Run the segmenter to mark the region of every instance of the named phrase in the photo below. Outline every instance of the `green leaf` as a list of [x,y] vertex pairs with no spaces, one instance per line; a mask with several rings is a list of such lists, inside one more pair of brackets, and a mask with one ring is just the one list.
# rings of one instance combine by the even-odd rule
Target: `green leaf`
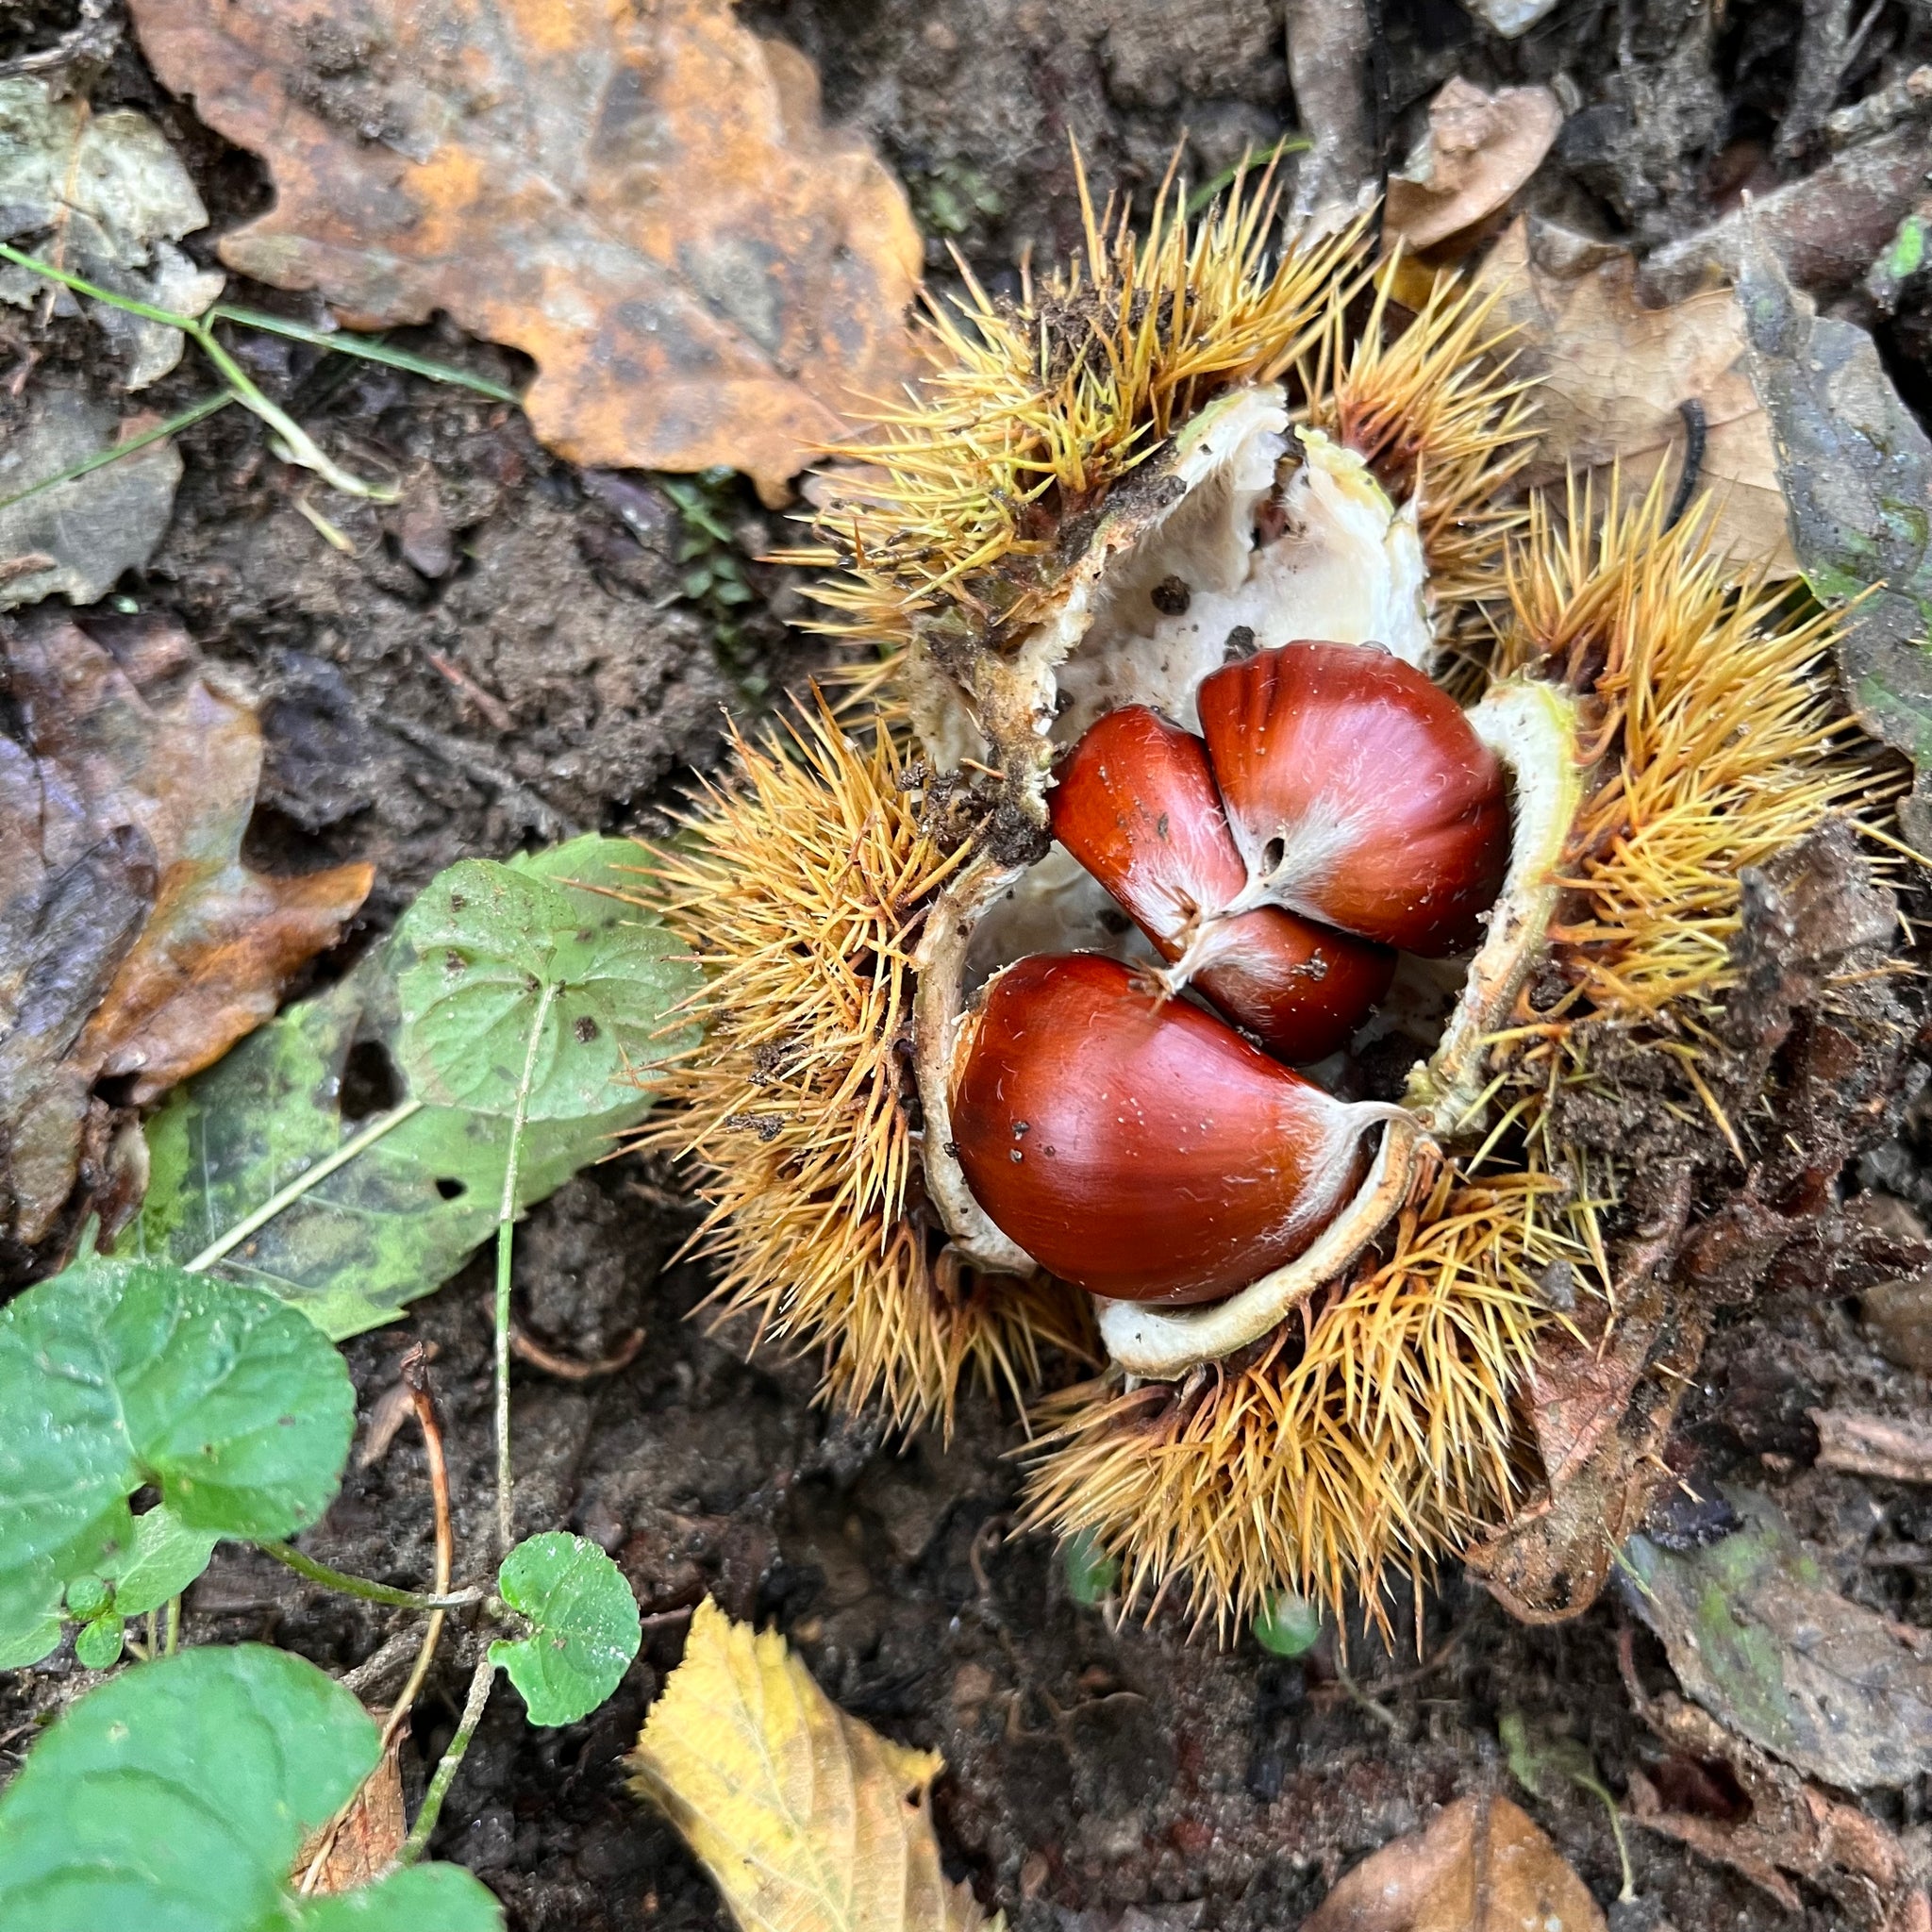
[[487,1890],[455,1867],[422,1867],[359,1893],[296,1907],[285,1880],[301,1840],[334,1813],[378,1759],[378,1731],[354,1697],[311,1664],[279,1650],[204,1647],[130,1670],[76,1702],[50,1730],[0,1797],[0,1932],[286,1932],[291,1924],[322,1932],[498,1932],[502,1917]]
[[1310,1650],[1322,1635],[1323,1616],[1320,1606],[1290,1591],[1278,1591],[1272,1594],[1253,1617],[1251,1627],[1257,1642],[1271,1654],[1286,1657],[1298,1657]]
[[86,1669],[99,1671],[109,1669],[121,1659],[124,1643],[124,1620],[118,1612],[111,1610],[86,1623],[76,1633],[75,1647],[75,1659]]
[[1809,301],[1793,291],[1774,255],[1747,229],[1737,285],[1749,349],[1751,379],[1770,421],[1792,548],[1814,595],[1830,604],[1873,590],[1846,617],[1838,659],[1846,696],[1865,728],[1912,760],[1918,779],[1900,814],[1907,837],[1924,850],[1932,836],[1932,441],[1897,395],[1869,334],[1848,322],[1816,316]]
[[441,1102],[500,1116],[514,1113],[534,1031],[526,1114],[531,1121],[575,1119],[611,1108],[635,1083],[630,1074],[675,1049],[663,1031],[669,1013],[695,984],[695,971],[666,928],[635,908],[598,893],[570,891],[530,869],[476,859],[461,861],[434,879],[406,915],[399,935],[420,957],[398,979],[404,1021],[399,1055],[420,1091]]
[[622,1572],[603,1551],[581,1537],[550,1531],[525,1540],[509,1552],[498,1573],[498,1592],[509,1607],[530,1620],[534,1627],[525,1639],[492,1642],[489,1658],[505,1670],[525,1700],[531,1724],[545,1725],[569,1724],[596,1708],[614,1691],[640,1646],[642,1632],[635,1597]]
[[[124,1616],[138,1616],[157,1608],[187,1589],[206,1569],[218,1539],[214,1534],[186,1527],[173,1509],[163,1504],[135,1519],[131,1544],[125,1561],[114,1570],[114,1607]],[[73,1607],[73,1591],[70,1585],[68,1605]]]
[[1075,1603],[1090,1608],[1099,1606],[1112,1594],[1119,1579],[1120,1566],[1118,1559],[1104,1550],[1092,1530],[1081,1530],[1066,1541],[1062,1548],[1063,1570],[1069,1592]]
[[112,1572],[135,1541],[128,1498],[142,1484],[156,1483],[180,1526],[242,1538],[282,1538],[317,1520],[338,1488],[353,1428],[354,1394],[342,1360],[312,1326],[272,1297],[159,1263],[90,1260],[29,1290],[0,1311],[0,1657],[18,1662],[21,1645],[42,1643],[65,1581]]
[[[391,1050],[398,1024],[392,948],[365,959],[348,977],[249,1036],[208,1071],[176,1091],[148,1126],[150,1182],[141,1219],[129,1239],[140,1250],[185,1262],[368,1124],[342,1117],[343,1082],[353,1056],[394,1067]],[[339,1340],[394,1319],[407,1303],[440,1287],[494,1230],[509,1134],[508,1120],[428,1106],[292,1203],[214,1266],[212,1273],[265,1290],[300,1308],[325,1332]],[[609,1151],[612,1139],[648,1110],[649,1095],[626,1091],[608,1113],[577,1122],[534,1124],[526,1129],[519,1177],[519,1211],[546,1197],[580,1168]]]
[[93,1574],[88,1574],[69,1580],[65,1593],[65,1602],[68,1614],[84,1621],[89,1621],[103,1614],[114,1601],[114,1587],[105,1578]]

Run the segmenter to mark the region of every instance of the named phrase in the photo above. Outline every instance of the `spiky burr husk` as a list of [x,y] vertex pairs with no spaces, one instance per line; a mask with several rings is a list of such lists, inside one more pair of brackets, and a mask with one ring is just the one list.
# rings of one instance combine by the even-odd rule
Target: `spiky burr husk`
[[968,855],[931,835],[890,730],[855,741],[823,704],[763,745],[734,735],[732,770],[705,791],[680,840],[657,857],[655,904],[707,970],[706,984],[676,1018],[702,1022],[704,1041],[667,1068],[647,1144],[692,1158],[709,1211],[697,1239],[720,1271],[712,1301],[724,1316],[748,1318],[755,1335],[824,1354],[826,1395],[849,1407],[876,1402],[896,1424],[950,1424],[962,1376],[1001,1382],[1017,1392],[1038,1385],[1042,1346],[1085,1350],[1091,1331],[1082,1298],[1059,1285],[988,1284],[941,1260],[941,1244],[919,1208],[910,1085],[906,1063],[912,954],[931,897]]

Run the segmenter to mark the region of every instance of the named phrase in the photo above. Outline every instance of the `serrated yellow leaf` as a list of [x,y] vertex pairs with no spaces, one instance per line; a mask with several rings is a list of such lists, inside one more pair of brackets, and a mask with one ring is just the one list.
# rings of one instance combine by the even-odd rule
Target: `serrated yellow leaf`
[[709,1871],[743,1932],[1001,1932],[1004,1917],[989,1922],[967,1888],[945,1879],[925,1797],[944,1763],[939,1755],[894,1744],[833,1705],[778,1635],[734,1623],[708,1598],[694,1613],[684,1657],[653,1708],[630,1760],[634,1788],[662,1807]]

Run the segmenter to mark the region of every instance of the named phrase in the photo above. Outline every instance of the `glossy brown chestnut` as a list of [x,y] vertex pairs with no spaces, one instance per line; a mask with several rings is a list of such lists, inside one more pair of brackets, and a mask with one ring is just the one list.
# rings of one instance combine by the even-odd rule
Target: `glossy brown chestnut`
[[1129,706],[1102,716],[1060,762],[1049,798],[1054,834],[1080,864],[1103,884],[1169,962],[1181,962],[1170,983],[1193,985],[1224,1013],[1287,1059],[1307,1063],[1337,1050],[1387,992],[1396,961],[1391,950],[1327,929],[1271,905],[1229,916],[1226,910],[1248,887],[1248,874],[1229,830],[1203,741],[1146,707]]
[[1199,709],[1209,759],[1234,840],[1249,875],[1247,903],[1270,903],[1412,953],[1440,956],[1468,948],[1481,937],[1480,918],[1499,892],[1508,860],[1510,823],[1500,766],[1452,699],[1422,673],[1375,646],[1297,641],[1213,672],[1199,688]]
[[1090,954],[1026,957],[996,975],[965,1024],[954,1061],[950,1111],[959,1161],[976,1199],[998,1226],[1051,1273],[1109,1299],[1185,1304],[1229,1294],[1303,1252],[1361,1181],[1370,1156],[1363,1136],[1391,1108],[1342,1103],[1255,1048],[1217,1017],[1179,999],[1163,999],[1149,980],[1111,958]]

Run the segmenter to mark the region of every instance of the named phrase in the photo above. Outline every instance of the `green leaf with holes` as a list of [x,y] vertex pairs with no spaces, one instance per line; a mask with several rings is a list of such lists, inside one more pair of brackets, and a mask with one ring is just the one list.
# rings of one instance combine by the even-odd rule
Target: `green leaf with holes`
[[531,1622],[530,1634],[515,1641],[498,1641],[491,1645],[490,1659],[505,1670],[524,1698],[531,1724],[545,1725],[572,1724],[598,1707],[614,1691],[641,1645],[641,1627],[635,1597],[622,1572],[603,1551],[581,1537],[551,1531],[525,1540],[511,1551],[499,1570],[497,1591],[506,1604]]
[[175,1524],[188,1532],[255,1539],[285,1537],[317,1520],[338,1489],[353,1429],[354,1395],[342,1359],[312,1325],[273,1297],[162,1264],[92,1259],[29,1290],[0,1310],[0,1664],[16,1666],[44,1655],[58,1639],[62,1587],[113,1576],[137,1552],[129,1498],[143,1484],[158,1485]]
[[305,1902],[291,1896],[287,1874],[304,1838],[337,1810],[378,1760],[378,1730],[354,1697],[313,1665],[281,1651],[255,1645],[200,1648],[129,1670],[74,1704],[35,1748],[0,1798],[0,1932],[502,1932],[502,1914],[489,1891],[468,1874],[447,1864],[412,1867],[360,1891]]
[[434,879],[406,915],[398,933],[419,957],[398,978],[404,1024],[398,1050],[413,1084],[437,1101],[488,1114],[511,1115],[528,1063],[528,1120],[575,1120],[608,1109],[638,1086],[638,1076],[682,1042],[665,1030],[674,1009],[696,985],[696,970],[669,931],[636,907],[596,891],[572,891],[558,881],[563,868],[580,859],[588,872],[609,871],[615,846],[636,866],[641,854],[624,841],[579,840],[546,856],[545,870],[479,859],[461,861]]

